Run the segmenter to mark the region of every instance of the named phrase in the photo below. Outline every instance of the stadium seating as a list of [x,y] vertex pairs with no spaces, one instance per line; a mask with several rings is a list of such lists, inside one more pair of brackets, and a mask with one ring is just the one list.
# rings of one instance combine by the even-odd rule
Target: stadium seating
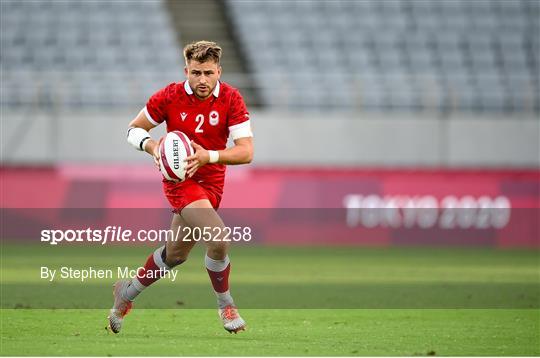
[[275,1],[227,0],[233,21],[259,82],[265,102],[271,106],[320,110],[329,109],[399,110],[472,111],[539,111],[539,36],[540,2],[533,0],[501,1],[469,0],[414,0],[408,1],[390,0]]
[[[540,112],[540,39],[540,2],[533,0],[488,1],[484,0],[371,0],[291,1],[225,0],[226,9],[243,52],[246,56],[263,105],[275,109],[394,111],[435,111]],[[1,106],[20,108],[29,106],[106,107],[141,105],[154,90],[178,78],[182,70],[181,50],[164,1],[31,1],[3,0],[1,4]],[[230,78],[240,78],[246,74],[233,74]]]
[[175,38],[175,34],[163,4],[157,1],[1,1],[2,81],[2,106],[14,107],[33,105],[42,106],[59,104],[70,107],[141,105],[152,92],[179,77],[182,70],[181,52]]

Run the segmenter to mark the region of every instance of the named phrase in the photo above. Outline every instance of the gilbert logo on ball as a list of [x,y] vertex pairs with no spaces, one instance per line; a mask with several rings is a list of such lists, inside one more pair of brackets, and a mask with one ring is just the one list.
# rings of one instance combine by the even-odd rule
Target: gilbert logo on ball
[[165,179],[180,182],[186,180],[186,169],[187,163],[183,161],[189,156],[194,155],[194,150],[191,145],[189,137],[181,131],[172,131],[160,140],[159,149],[159,155],[160,169]]

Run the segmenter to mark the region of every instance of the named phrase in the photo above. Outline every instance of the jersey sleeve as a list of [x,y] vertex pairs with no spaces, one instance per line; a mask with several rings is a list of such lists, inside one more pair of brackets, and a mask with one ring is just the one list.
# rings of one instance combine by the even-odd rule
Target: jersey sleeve
[[252,137],[253,135],[251,128],[249,112],[248,112],[244,101],[241,95],[238,91],[234,91],[232,95],[230,106],[228,122],[228,126],[230,134],[233,140],[240,138],[247,137]]
[[166,108],[170,100],[170,94],[173,89],[174,83],[172,83],[153,94],[149,99],[144,108],[145,115],[152,124],[156,126],[165,121],[166,117]]

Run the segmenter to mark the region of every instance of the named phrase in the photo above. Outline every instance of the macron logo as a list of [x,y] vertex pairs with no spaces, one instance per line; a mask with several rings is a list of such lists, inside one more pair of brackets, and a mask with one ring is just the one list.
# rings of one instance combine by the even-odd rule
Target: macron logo
[[217,277],[217,280],[221,282],[222,280],[223,282],[223,277]]
[[181,116],[182,121],[184,121],[186,119],[187,115],[187,113],[183,112],[182,111]]

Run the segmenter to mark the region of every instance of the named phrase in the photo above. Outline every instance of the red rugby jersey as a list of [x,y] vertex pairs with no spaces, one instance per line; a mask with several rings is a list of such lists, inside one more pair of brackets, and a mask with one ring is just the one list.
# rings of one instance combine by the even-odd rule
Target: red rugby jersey
[[[249,124],[249,114],[243,99],[238,90],[223,82],[218,82],[211,96],[204,100],[197,98],[190,87],[187,81],[179,83],[172,83],[151,96],[144,109],[147,118],[155,125],[166,122],[167,132],[178,130],[186,134],[189,138],[208,150],[222,150],[226,148],[226,144],[231,130]],[[207,164],[197,170],[192,179],[223,188],[226,166],[222,164]]]

